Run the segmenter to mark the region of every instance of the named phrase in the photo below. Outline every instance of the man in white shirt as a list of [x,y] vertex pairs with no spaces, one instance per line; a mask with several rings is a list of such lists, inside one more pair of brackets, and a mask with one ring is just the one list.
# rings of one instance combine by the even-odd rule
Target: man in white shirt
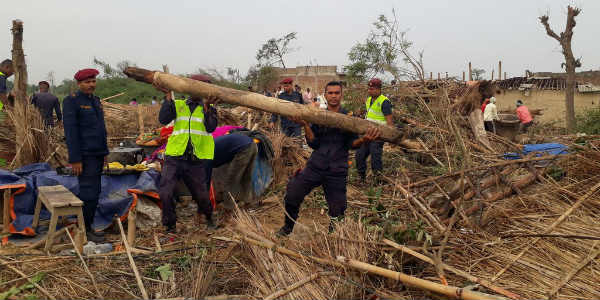
[[484,124],[485,130],[491,132],[496,133],[496,130],[494,121],[499,120],[497,109],[496,104],[495,106],[496,101],[495,97],[491,97],[490,99],[490,103],[486,105],[484,112]]

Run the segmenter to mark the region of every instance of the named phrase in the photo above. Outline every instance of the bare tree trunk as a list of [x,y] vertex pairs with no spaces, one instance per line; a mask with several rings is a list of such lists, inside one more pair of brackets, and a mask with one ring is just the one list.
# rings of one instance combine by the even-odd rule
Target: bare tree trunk
[[22,47],[23,35],[23,22],[20,20],[13,20],[13,26],[12,31],[13,37],[12,56],[14,71],[14,84],[13,91],[15,95],[15,104],[18,103],[20,104],[27,103],[27,69],[24,57],[24,52]]
[[380,140],[396,144],[402,144],[403,133],[394,127],[375,123],[367,120],[325,110],[317,109],[310,106],[261,95],[261,94],[227,88],[198,81],[183,77],[156,71],[151,71],[139,68],[129,67],[123,71],[127,76],[143,82],[155,84],[163,88],[194,96],[206,98],[213,96],[220,98],[224,102],[247,107],[284,116],[289,117],[298,117],[310,123],[341,129],[363,135],[369,127],[378,127],[381,132]]
[[564,65],[567,73],[566,86],[565,100],[566,116],[565,115],[567,130],[570,133],[574,132],[576,125],[574,103],[574,96],[576,85],[575,71],[576,67],[580,67],[580,63],[575,59],[572,50],[571,44],[573,33],[573,29],[576,25],[575,17],[582,11],[579,8],[568,5],[567,10],[568,8],[567,21],[565,31],[558,35],[550,28],[548,15],[544,15],[538,18],[546,30],[547,35],[553,38],[559,42],[562,48],[565,59]]

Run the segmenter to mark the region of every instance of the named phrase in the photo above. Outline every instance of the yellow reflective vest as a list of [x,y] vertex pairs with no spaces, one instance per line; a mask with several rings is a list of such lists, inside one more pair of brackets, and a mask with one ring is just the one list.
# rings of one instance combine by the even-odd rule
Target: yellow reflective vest
[[372,104],[372,97],[368,96],[366,103],[366,111],[367,109],[366,119],[380,124],[386,125],[387,123],[384,115],[382,111],[382,105],[384,101],[389,99],[383,95],[379,95]]
[[172,134],[168,140],[165,155],[170,156],[180,156],[184,154],[190,139],[193,147],[193,154],[199,159],[208,159],[212,160],[214,156],[214,140],[211,134],[207,132],[204,123],[203,105],[198,105],[192,113],[184,100],[174,100],[176,111],[176,117]]

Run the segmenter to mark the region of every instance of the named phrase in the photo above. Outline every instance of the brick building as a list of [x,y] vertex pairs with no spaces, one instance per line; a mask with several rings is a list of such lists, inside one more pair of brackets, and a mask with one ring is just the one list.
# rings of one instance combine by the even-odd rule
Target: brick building
[[294,68],[281,68],[277,67],[275,68],[278,74],[278,80],[269,87],[270,90],[276,89],[279,85],[279,81],[284,78],[290,77],[294,79],[294,83],[300,86],[303,92],[309,87],[313,93],[322,94],[327,83],[331,81],[343,81],[345,78],[345,74],[337,72],[337,66],[298,66]]

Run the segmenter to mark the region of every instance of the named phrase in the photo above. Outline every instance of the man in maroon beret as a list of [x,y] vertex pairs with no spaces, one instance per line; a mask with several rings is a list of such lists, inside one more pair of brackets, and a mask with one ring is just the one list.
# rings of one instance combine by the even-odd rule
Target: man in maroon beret
[[[393,126],[391,101],[381,93],[382,81],[377,78],[372,78],[368,84],[368,97],[366,103],[366,119],[377,124]],[[375,140],[362,144],[360,148],[356,153],[356,165],[359,176],[362,183],[365,183],[367,167],[366,162],[368,156],[371,156],[371,168],[376,178],[377,179],[383,169],[382,156],[384,142]]]
[[[278,95],[278,98],[281,99],[301,104],[304,104],[301,93],[294,91],[292,84],[294,79],[290,78],[285,78],[279,82],[283,87],[283,92]],[[280,126],[282,131],[286,136],[295,137],[299,137],[301,134],[301,125],[291,121],[287,118],[282,116]],[[269,125],[272,128],[274,128],[279,118],[279,116],[273,113]]]
[[[217,226],[213,220],[212,214],[213,208],[209,197],[208,180],[214,155],[214,141],[211,134],[217,126],[217,112],[213,104],[218,100],[214,97],[206,99],[192,96],[186,100],[175,100],[171,98],[171,92],[157,86],[157,88],[165,93],[165,100],[162,105],[159,114],[159,123],[166,125],[175,120],[173,131],[168,140],[165,152],[165,159],[162,170],[159,188],[159,194],[162,205],[162,222],[167,233],[176,233],[176,222],[175,201],[173,197],[173,192],[179,180],[183,181],[191,193],[192,197],[197,203],[197,222],[199,223],[203,216],[209,229],[215,229]],[[197,74],[189,76],[192,79],[208,83],[213,82],[209,76]]]
[[94,231],[92,227],[101,189],[101,175],[105,160],[105,156],[109,153],[107,143],[107,135],[103,111],[99,98],[93,94],[96,87],[96,76],[100,73],[94,69],[84,69],[77,72],[74,76],[79,88],[75,95],[66,97],[63,102],[64,121],[64,129],[69,158],[74,174],[78,176],[79,186],[79,197],[84,203],[83,210],[87,239],[97,243],[104,240],[103,233]]

